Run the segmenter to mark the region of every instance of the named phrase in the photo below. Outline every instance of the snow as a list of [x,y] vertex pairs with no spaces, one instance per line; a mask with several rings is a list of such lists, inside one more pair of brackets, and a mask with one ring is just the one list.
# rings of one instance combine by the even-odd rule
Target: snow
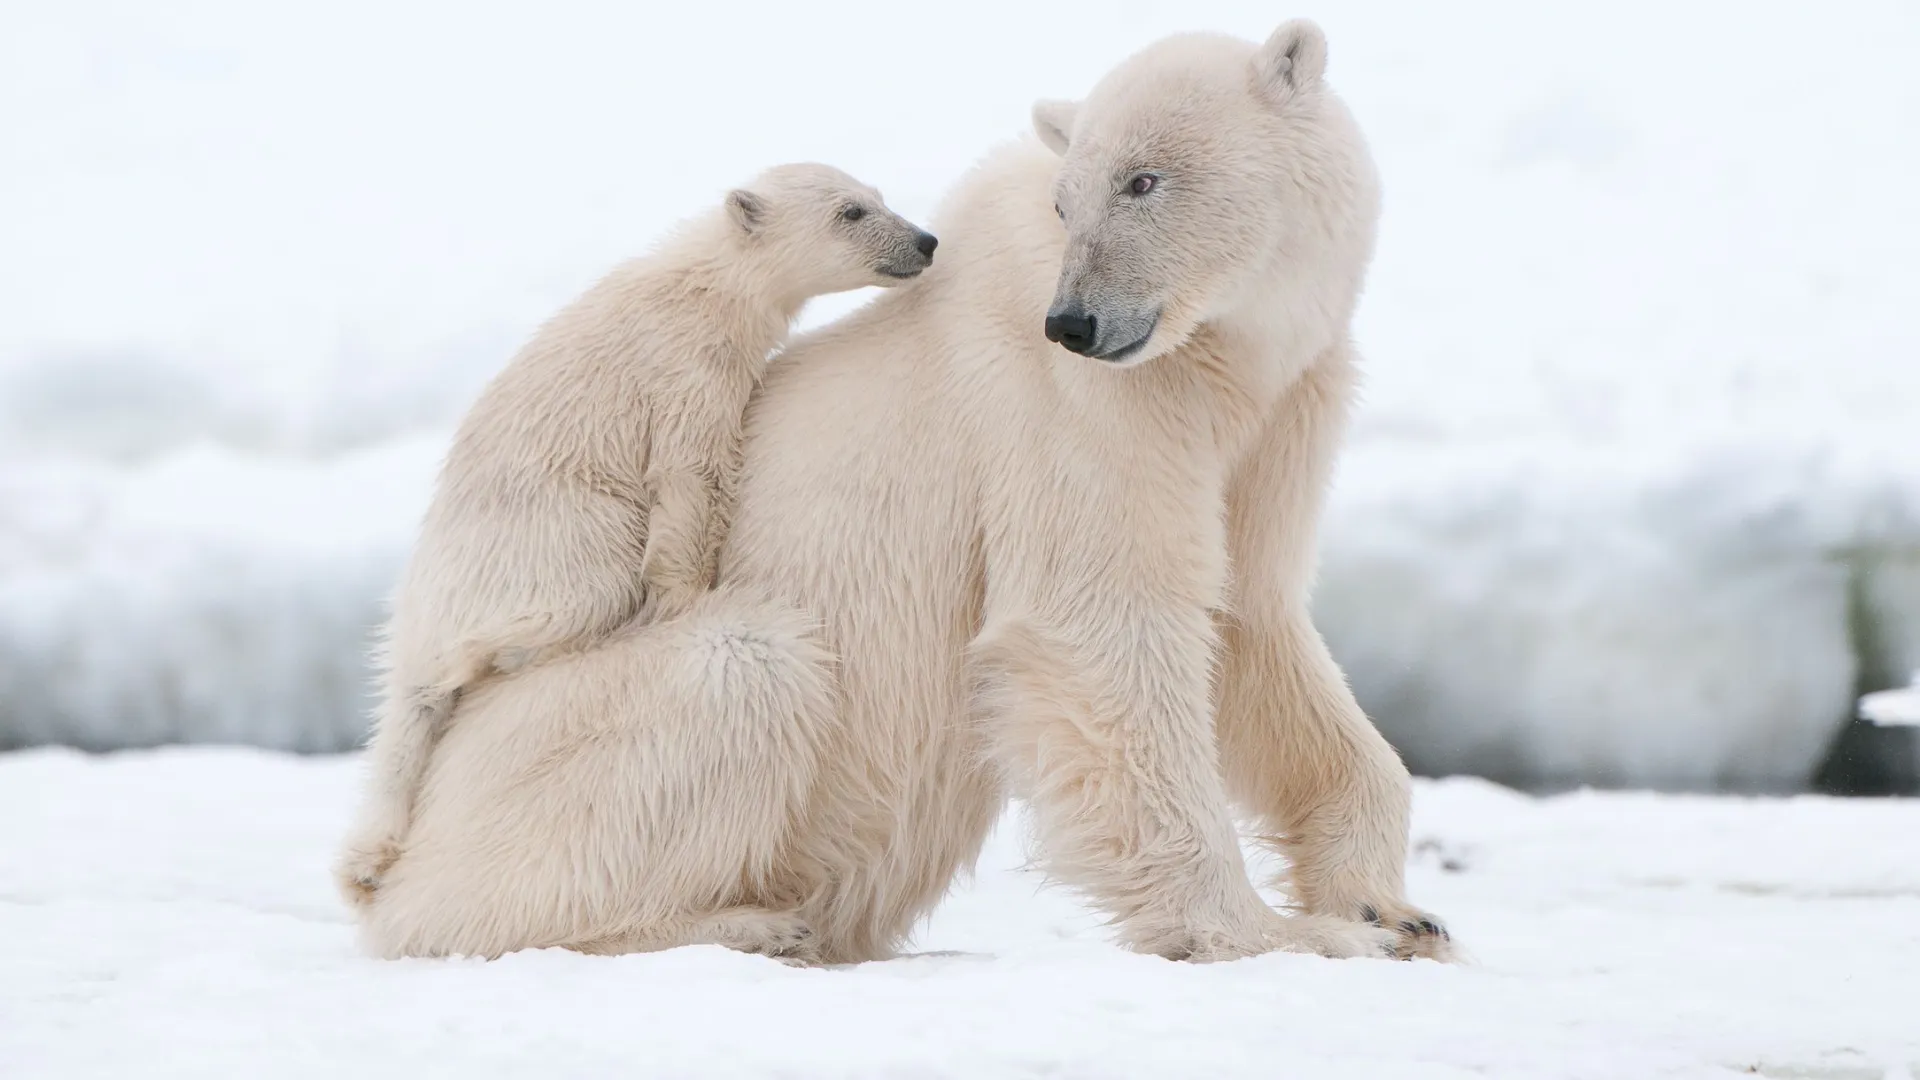
[[1864,696],[1860,704],[1860,716],[1876,724],[1891,726],[1909,725],[1920,726],[1920,672],[1916,672],[1912,686],[1902,689],[1882,691]]
[[[539,319],[670,222],[773,160],[827,159],[877,184],[897,209],[919,219],[981,151],[1024,130],[1034,97],[1076,95],[1128,51],[1167,33],[1204,27],[1259,38],[1290,12],[1245,0],[1156,5],[982,3],[910,12],[888,3],[635,6],[587,0],[526,8],[343,0],[310,19],[236,0],[167,5],[80,0],[11,12],[0,42],[0,561],[0,744],[138,745],[180,739],[337,750],[361,730],[365,636],[422,510],[437,450],[464,405]],[[1762,790],[1802,786],[1873,676],[1920,667],[1920,319],[1920,215],[1905,213],[1920,167],[1920,20],[1907,0],[1862,0],[1808,15],[1790,4],[1324,3],[1301,9],[1329,30],[1332,79],[1360,115],[1387,183],[1381,244],[1357,328],[1369,378],[1327,518],[1319,618],[1364,703],[1419,768],[1536,783],[1587,782]],[[816,305],[814,323],[861,302],[859,293]]]
[[[1455,448],[1438,465],[1368,468],[1383,448],[1357,446],[1326,533],[1315,613],[1365,706],[1417,769],[1434,774],[1464,772],[1538,784],[1586,782],[1705,789],[1795,788],[1804,783],[1849,711],[1857,672],[1848,623],[1849,568],[1795,534],[1805,525],[1793,504],[1756,506],[1748,473],[1677,484],[1662,478],[1591,475],[1567,459],[1538,460],[1517,447],[1478,454]],[[1443,499],[1407,498],[1400,478],[1423,473],[1448,495]]]
[[412,439],[319,460],[244,455],[213,445],[197,445],[129,467],[66,461],[0,471],[0,569],[0,621],[0,746],[56,742],[99,749],[180,741],[253,743],[288,750],[338,750],[360,741],[369,690],[368,637],[424,505],[442,449],[439,438]]
[[324,872],[357,778],[354,761],[201,747],[89,757],[60,749],[0,755],[0,1032],[0,1059],[10,1080],[97,1076],[243,1076],[1104,1077],[1713,1077],[1893,1077],[1920,1067],[1913,973],[1920,960],[1920,861],[1911,858],[1920,802],[1880,800],[1753,800],[1585,792],[1537,800],[1479,781],[1422,782],[1417,789],[1411,895],[1446,918],[1473,958],[1462,966],[1270,956],[1202,968],[1133,955],[1111,944],[1094,916],[1023,868],[1019,818],[1004,821],[980,867],[922,929],[908,958],[845,969],[804,971],[706,946],[610,959],[547,950],[479,960],[381,962],[360,955]]

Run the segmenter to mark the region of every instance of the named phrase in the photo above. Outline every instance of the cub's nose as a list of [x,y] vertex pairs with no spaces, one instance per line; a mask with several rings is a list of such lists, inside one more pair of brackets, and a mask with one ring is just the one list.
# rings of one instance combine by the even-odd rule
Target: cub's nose
[[1071,311],[1050,312],[1045,321],[1045,334],[1048,339],[1077,354],[1085,355],[1092,349],[1096,330],[1096,322],[1093,316]]
[[933,234],[922,231],[916,237],[915,246],[921,254],[931,259],[939,241]]

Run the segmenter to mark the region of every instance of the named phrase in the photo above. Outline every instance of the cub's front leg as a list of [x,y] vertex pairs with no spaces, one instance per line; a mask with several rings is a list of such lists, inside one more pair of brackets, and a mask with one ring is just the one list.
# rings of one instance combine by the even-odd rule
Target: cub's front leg
[[650,457],[642,483],[650,501],[647,540],[639,571],[644,597],[643,619],[662,620],[683,612],[713,585],[717,551],[729,523],[740,454],[741,407],[731,395],[721,394],[711,401],[691,402],[678,414],[662,418],[652,435]]
[[671,618],[684,611],[712,585],[710,540],[716,484],[710,471],[696,468],[650,468],[646,483],[652,502],[647,537],[639,574],[644,595],[643,618],[656,621]]

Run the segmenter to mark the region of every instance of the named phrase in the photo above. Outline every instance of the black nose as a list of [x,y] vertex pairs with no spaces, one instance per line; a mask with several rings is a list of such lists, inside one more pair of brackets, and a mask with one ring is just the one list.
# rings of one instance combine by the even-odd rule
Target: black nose
[[1085,355],[1092,349],[1096,330],[1095,317],[1075,312],[1049,313],[1045,322],[1045,334],[1048,339],[1077,354]]
[[938,243],[937,238],[932,234],[925,232],[920,232],[916,239],[916,246],[919,252],[930,259],[933,255]]

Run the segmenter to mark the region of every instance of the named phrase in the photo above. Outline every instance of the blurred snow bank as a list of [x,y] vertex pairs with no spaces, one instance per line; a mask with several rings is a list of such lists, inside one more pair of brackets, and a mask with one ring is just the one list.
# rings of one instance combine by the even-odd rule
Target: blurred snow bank
[[[1471,772],[1520,782],[1625,784],[1697,789],[1793,789],[1804,785],[1852,709],[1861,641],[1913,643],[1913,596],[1899,596],[1869,569],[1890,550],[1920,551],[1914,498],[1879,502],[1819,469],[1801,473],[1758,462],[1742,473],[1586,474],[1580,460],[1544,461],[1537,446],[1458,452],[1421,466],[1431,485],[1405,491],[1396,447],[1361,443],[1344,468],[1326,533],[1317,616],[1368,710],[1423,773]],[[414,532],[443,443],[423,437],[317,460],[278,459],[202,445],[130,467],[46,461],[0,468],[0,742],[119,746],[211,740],[306,750],[346,749],[360,737],[367,689],[366,636]]]
[[[1920,664],[1920,595],[1910,568],[1920,564],[1920,468],[1886,459],[1852,473],[1811,454],[1798,460],[1755,448],[1744,456],[1628,461],[1608,453],[1536,443],[1431,452],[1370,444],[1354,448],[1333,503],[1315,609],[1363,704],[1420,772],[1470,772],[1526,784],[1631,784],[1683,789],[1794,790],[1808,782],[1848,718],[1862,676]],[[1399,479],[1418,469],[1429,484],[1410,491]],[[1396,468],[1388,459],[1417,452],[1427,460]]]
[[327,751],[345,749],[362,737],[368,678],[365,668],[368,628],[375,623],[426,499],[440,450],[439,440],[415,440],[321,460],[280,460],[208,446],[189,448],[129,469],[65,461],[0,467],[0,746],[60,742],[98,749],[187,741],[254,744],[286,750]]

